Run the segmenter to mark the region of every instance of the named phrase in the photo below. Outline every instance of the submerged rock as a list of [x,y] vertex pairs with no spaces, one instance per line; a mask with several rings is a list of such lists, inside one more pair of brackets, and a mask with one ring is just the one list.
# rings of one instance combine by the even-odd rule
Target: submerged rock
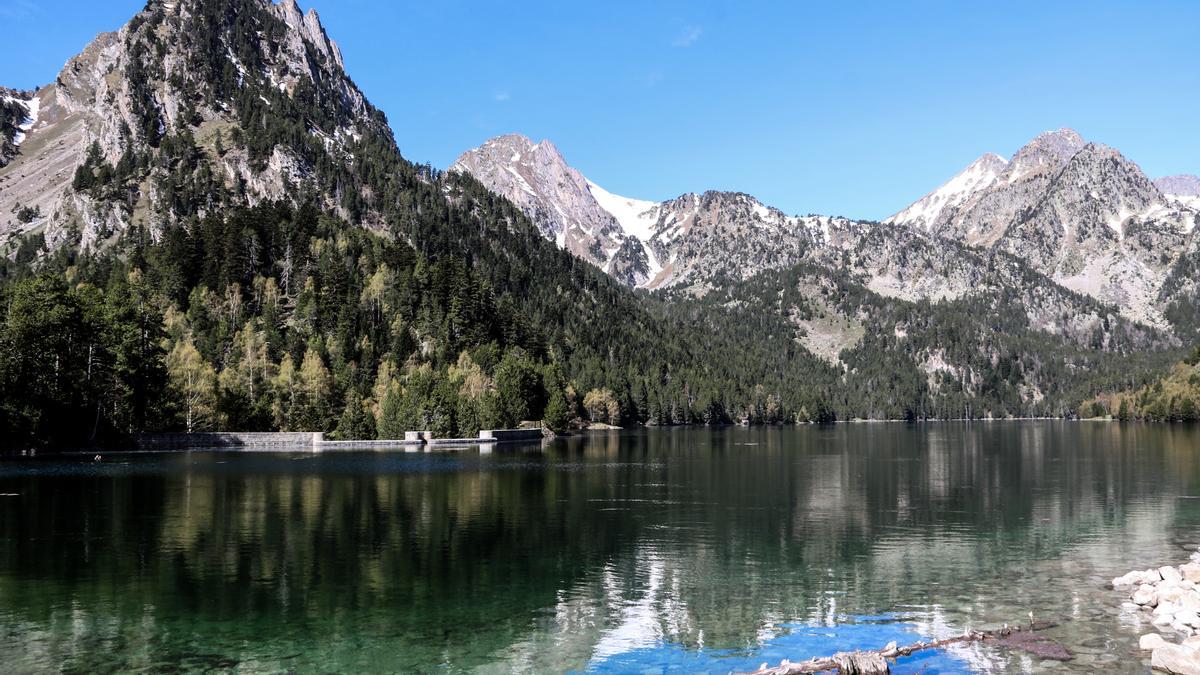
[[1009,648],[1026,652],[1046,661],[1070,661],[1073,657],[1072,652],[1060,643],[1043,635],[1038,634],[1032,631],[1022,631],[1012,633],[997,640],[996,644]]

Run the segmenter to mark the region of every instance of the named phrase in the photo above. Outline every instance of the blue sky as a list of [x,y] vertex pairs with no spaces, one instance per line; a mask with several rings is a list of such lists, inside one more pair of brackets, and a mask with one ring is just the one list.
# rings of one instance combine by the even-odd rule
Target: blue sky
[[[986,150],[1008,156],[1039,131],[1066,126],[1121,150],[1152,176],[1200,171],[1200,2],[879,2],[875,3],[659,2],[369,2],[365,0],[300,0],[303,8],[315,6],[332,38],[341,45],[349,72],[370,99],[387,113],[405,156],[445,168],[463,151],[503,132],[552,139],[570,162],[610,192],[659,200],[703,188],[746,191],[788,212],[883,218],[935,187]],[[0,0],[0,84],[27,87],[52,81],[63,63],[99,31],[117,28],[144,3],[128,0],[35,2],[31,0]]]

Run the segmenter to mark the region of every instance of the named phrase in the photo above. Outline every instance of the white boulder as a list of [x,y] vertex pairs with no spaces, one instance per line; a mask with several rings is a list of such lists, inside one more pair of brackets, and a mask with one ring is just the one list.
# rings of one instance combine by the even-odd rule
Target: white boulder
[[1178,568],[1171,566],[1164,566],[1158,569],[1158,571],[1163,580],[1170,582],[1179,582],[1183,580],[1183,576]]
[[1147,633],[1149,634],[1142,635],[1139,640],[1139,648],[1147,651],[1151,651],[1167,643],[1161,634],[1157,633]]
[[1179,568],[1184,579],[1194,583],[1200,583],[1200,562],[1190,562],[1183,565]]
[[1153,584],[1159,582],[1162,578],[1160,574],[1157,570],[1146,570],[1144,571],[1132,571],[1122,576],[1113,579],[1112,584],[1114,588],[1131,588],[1140,584]]
[[1132,601],[1138,605],[1143,606],[1148,606],[1152,607],[1158,604],[1158,598],[1154,587],[1149,585],[1140,585],[1131,597]]
[[1171,601],[1162,599],[1160,598],[1158,604],[1153,611],[1154,616],[1170,616],[1179,611],[1179,607]]
[[1179,608],[1184,610],[1193,611],[1200,613],[1200,596],[1194,592],[1183,592],[1175,602]]
[[1178,583],[1172,582],[1164,581],[1155,586],[1156,594],[1160,603],[1164,601],[1168,601],[1174,603],[1180,602],[1183,596],[1191,592],[1183,588]]
[[1153,669],[1180,675],[1200,675],[1200,654],[1181,645],[1176,645],[1167,643],[1155,648],[1152,653],[1151,664]]

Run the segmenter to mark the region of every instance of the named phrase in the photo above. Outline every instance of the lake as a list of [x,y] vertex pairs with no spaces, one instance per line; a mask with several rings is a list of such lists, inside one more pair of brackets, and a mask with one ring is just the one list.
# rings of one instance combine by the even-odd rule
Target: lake
[[1111,578],[1135,568],[1182,563],[1200,543],[1200,428],[1088,422],[1004,422],[842,425],[829,427],[642,430],[594,433],[537,446],[502,446],[493,451],[108,454],[98,464],[80,456],[0,460],[0,659],[8,672],[148,670],[483,672],[731,672],[855,648],[875,648],[1036,617],[1060,623],[1046,633],[1077,653],[1073,663],[1053,664],[1023,653],[979,645],[902,659],[897,672],[1148,671],[1135,642],[1150,626],[1106,585]]

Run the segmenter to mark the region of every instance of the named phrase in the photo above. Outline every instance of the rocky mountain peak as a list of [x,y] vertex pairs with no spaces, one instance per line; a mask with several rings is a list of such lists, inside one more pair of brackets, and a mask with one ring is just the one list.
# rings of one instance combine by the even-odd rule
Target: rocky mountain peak
[[998,244],[1065,287],[1115,305],[1128,317],[1157,327],[1166,327],[1158,295],[1191,230],[1191,216],[1166,199],[1135,163],[1110,146],[1090,142],[1073,155],[1040,192],[1036,202],[1012,223]]
[[303,13],[295,0],[283,0],[276,8],[287,25],[308,40],[313,47],[326,58],[337,64],[338,68],[345,68],[340,51],[335,42],[330,40],[320,21],[319,16],[314,8],[310,8],[307,13]]
[[1053,203],[1061,211],[1059,220],[1063,229],[1080,230],[1091,225],[1104,224],[1107,230],[1120,234],[1120,226],[1129,216],[1145,214],[1151,206],[1162,201],[1160,193],[1135,163],[1131,162],[1115,149],[1099,143],[1088,143],[1074,154],[1050,184],[1038,207]]
[[1055,130],[1042,132],[1015,154],[1018,156],[1035,152],[1051,154],[1065,160],[1069,158],[1081,149],[1087,143],[1079,133],[1069,128],[1062,128]]
[[[55,81],[31,98],[37,119],[17,153],[0,174],[0,210],[31,208],[42,215],[34,220],[0,220],[0,245],[37,228],[54,247],[74,238],[85,249],[109,240],[135,223],[135,213],[152,231],[194,214],[161,187],[172,172],[164,168],[186,156],[207,165],[208,171],[192,169],[177,175],[211,180],[211,185],[170,186],[208,194],[199,204],[213,204],[228,190],[253,203],[265,200],[295,200],[302,194],[320,195],[326,207],[373,226],[381,220],[370,191],[356,192],[359,181],[349,174],[353,146],[368,136],[393,144],[390,128],[343,71],[341,53],[327,35],[315,11],[302,12],[294,0],[274,4],[271,0],[153,0],[119,31],[101,34],[66,64]],[[343,174],[336,180],[316,180],[318,164]],[[118,185],[92,187],[94,177]]]
[[1184,174],[1164,177],[1155,180],[1154,183],[1164,194],[1180,196],[1187,196],[1200,197],[1200,176]]
[[1057,170],[1076,153],[1086,145],[1085,141],[1075,130],[1063,128],[1058,130],[1043,132],[1016,152],[1009,164],[1007,179],[1010,183]]
[[625,283],[635,285],[645,282],[653,271],[649,257],[636,231],[625,228],[626,215],[632,228],[641,210],[636,201],[613,195],[590,183],[579,171],[568,165],[555,145],[547,140],[536,142],[521,134],[506,134],[492,139],[460,156],[450,170],[470,174],[491,190],[506,197],[526,213],[544,236],[576,255],[612,273]]

